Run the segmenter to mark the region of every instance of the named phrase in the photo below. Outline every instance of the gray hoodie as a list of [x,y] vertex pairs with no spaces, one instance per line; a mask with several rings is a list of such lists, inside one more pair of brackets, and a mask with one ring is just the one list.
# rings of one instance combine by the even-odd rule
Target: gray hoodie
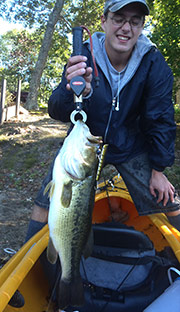
[[[125,71],[123,75],[122,76],[121,84],[120,85],[119,92],[120,92],[133,76],[139,66],[142,59],[145,54],[150,50],[152,46],[156,46],[143,34],[141,34],[138,39],[134,49],[131,57],[128,63]],[[100,32],[96,32],[92,35],[93,45],[93,49],[96,62],[100,67],[109,82],[109,83],[112,87],[112,81],[110,76],[110,72],[106,60],[104,52],[105,34],[105,33]],[[90,50],[89,39],[88,41],[89,48]]]

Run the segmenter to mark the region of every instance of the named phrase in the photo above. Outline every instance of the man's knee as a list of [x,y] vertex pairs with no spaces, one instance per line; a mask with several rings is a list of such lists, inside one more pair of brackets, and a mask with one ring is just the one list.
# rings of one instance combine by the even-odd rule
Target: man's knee
[[180,214],[180,208],[177,210],[165,213],[167,217],[168,216],[176,216]]
[[47,210],[44,208],[40,207],[36,205],[34,205],[31,217],[31,219],[36,221],[43,222],[47,222],[48,220],[48,210]]

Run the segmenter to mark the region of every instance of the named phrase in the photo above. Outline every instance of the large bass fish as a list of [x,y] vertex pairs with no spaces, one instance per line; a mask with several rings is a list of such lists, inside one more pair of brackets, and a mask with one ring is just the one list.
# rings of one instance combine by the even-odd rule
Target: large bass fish
[[51,263],[55,263],[59,254],[62,272],[59,285],[58,304],[60,309],[65,309],[68,305],[77,306],[82,305],[84,300],[83,289],[83,285],[79,270],[80,260],[83,253],[85,257],[90,256],[90,250],[89,246],[91,234],[92,211],[94,203],[95,189],[95,183],[98,159],[97,156],[97,151],[101,142],[101,138],[93,136],[90,132],[86,124],[82,121],[78,120],[70,133],[65,140],[61,149],[55,160],[52,180],[45,190],[51,189],[49,193],[50,199],[50,207],[48,220],[50,237],[47,253],[48,259]]

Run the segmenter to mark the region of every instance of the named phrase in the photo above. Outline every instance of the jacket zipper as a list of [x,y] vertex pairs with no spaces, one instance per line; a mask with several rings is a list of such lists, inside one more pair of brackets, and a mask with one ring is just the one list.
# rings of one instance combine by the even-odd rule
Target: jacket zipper
[[108,121],[105,132],[104,139],[104,143],[108,143],[106,141],[109,128],[112,116],[112,112],[116,109],[115,105],[116,107],[116,97],[113,97],[112,101],[112,105],[109,115]]

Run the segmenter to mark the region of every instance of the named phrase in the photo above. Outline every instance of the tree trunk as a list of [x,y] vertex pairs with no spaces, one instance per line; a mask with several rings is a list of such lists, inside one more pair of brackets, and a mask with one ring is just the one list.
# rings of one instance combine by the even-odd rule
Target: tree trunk
[[54,28],[56,24],[59,19],[60,13],[62,9],[64,2],[64,0],[56,0],[56,2],[53,10],[49,17],[49,21],[48,21],[45,33],[39,53],[37,62],[36,63],[35,67],[32,73],[29,90],[29,92],[26,103],[25,107],[30,110],[32,109],[36,109],[37,107],[37,100],[38,92],[40,85],[40,81],[46,62],[48,55],[49,50],[51,45]]

